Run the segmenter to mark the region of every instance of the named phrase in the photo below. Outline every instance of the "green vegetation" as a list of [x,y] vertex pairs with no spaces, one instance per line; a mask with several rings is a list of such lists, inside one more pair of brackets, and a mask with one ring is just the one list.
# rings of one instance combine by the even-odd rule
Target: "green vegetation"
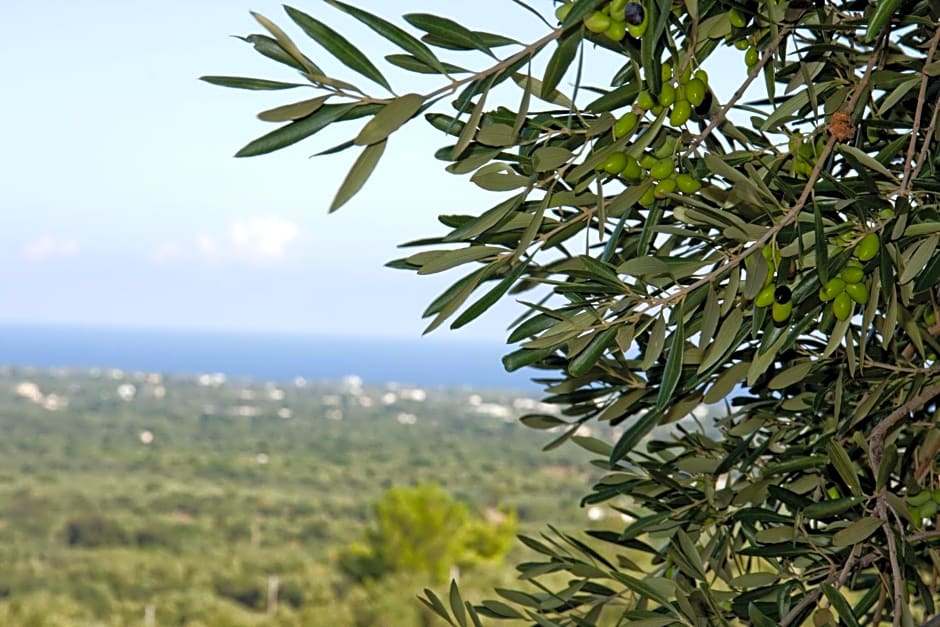
[[[505,2],[498,8],[508,28],[526,19],[542,26],[545,35],[523,43],[517,33],[493,33],[437,15],[411,12],[400,25],[338,0],[327,0],[311,14],[288,6],[281,24],[255,14],[263,31],[244,38],[291,82],[206,76],[213,84],[252,89],[297,89],[317,96],[276,110],[294,112],[285,123],[239,150],[238,157],[266,154],[330,129],[349,139],[317,154],[358,153],[329,210],[339,209],[362,188],[403,126],[420,117],[440,131],[441,145],[434,153],[448,171],[495,195],[490,204],[439,218],[444,228],[407,246],[421,249],[389,264],[424,275],[458,268],[459,279],[427,307],[428,329],[464,327],[505,297],[521,302],[520,316],[510,333],[506,369],[535,367],[562,414],[534,412],[521,420],[534,429],[564,429],[558,437],[590,451],[603,475],[584,501],[613,507],[627,517],[616,531],[550,532],[522,541],[541,556],[517,567],[539,590],[496,589],[499,599],[465,604],[468,588],[452,587],[446,603],[430,590],[423,600],[451,626],[488,619],[524,620],[544,627],[597,624],[658,626],[912,624],[940,614],[940,523],[931,493],[939,486],[940,399],[940,159],[940,5],[934,0],[843,2],[700,0],[574,0],[560,4]],[[358,20],[389,52],[386,65],[319,20]],[[702,402],[728,404],[716,432],[681,421]],[[418,94],[391,73],[404,69],[436,82]],[[422,193],[420,171],[413,183],[382,191],[408,207],[409,195]],[[614,441],[586,436],[583,429],[596,421],[621,428]],[[708,75],[733,75],[734,93],[721,93]],[[742,100],[755,81],[765,89],[755,101]],[[659,425],[672,433],[646,440]],[[520,478],[504,467],[509,484]]]
[[[530,407],[534,401],[504,392],[362,388],[354,384],[271,385],[262,383],[137,377],[10,371],[0,378],[0,624],[14,626],[120,626],[142,623],[146,606],[153,605],[157,625],[221,626],[264,625],[418,625],[428,618],[415,596],[458,566],[463,584],[475,590],[512,583],[513,571],[501,558],[511,546],[513,561],[525,554],[513,540],[515,527],[533,532],[550,516],[573,530],[586,519],[577,501],[591,478],[577,449],[547,455],[537,450],[547,440],[518,425],[519,406]],[[277,576],[277,614],[268,616],[268,584]]]

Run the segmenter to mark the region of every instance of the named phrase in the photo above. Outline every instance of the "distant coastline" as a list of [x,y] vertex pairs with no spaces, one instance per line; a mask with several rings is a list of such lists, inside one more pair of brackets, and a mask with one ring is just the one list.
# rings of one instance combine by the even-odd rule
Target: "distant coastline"
[[176,375],[223,372],[227,377],[285,381],[300,377],[312,380],[337,380],[348,375],[358,375],[369,385],[393,382],[431,387],[465,387],[533,391],[540,389],[526,372],[505,373],[499,358],[511,349],[495,341],[477,342],[462,339],[446,340],[423,338],[408,339],[327,337],[281,333],[118,328],[2,323],[0,327],[0,364],[17,367],[58,368],[116,368]]

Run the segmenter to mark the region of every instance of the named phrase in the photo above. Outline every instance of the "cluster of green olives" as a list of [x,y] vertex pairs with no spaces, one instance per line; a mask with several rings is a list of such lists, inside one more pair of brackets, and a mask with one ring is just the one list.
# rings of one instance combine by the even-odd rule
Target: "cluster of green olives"
[[[728,39],[734,42],[734,46],[739,50],[746,50],[745,57],[745,62],[749,70],[755,66],[760,60],[760,52],[757,46],[757,42],[760,36],[760,32],[752,34],[750,38],[742,37],[735,38],[739,33],[733,33],[728,35]],[[728,13],[728,17],[734,31],[739,31],[747,27],[749,16],[733,8]]]
[[[650,207],[656,199],[664,198],[668,194],[678,191],[687,194],[693,194],[701,188],[701,183],[691,174],[676,171],[674,156],[676,148],[676,139],[668,135],[666,139],[659,147],[637,159],[625,152],[615,152],[608,156],[598,169],[609,174],[618,176],[627,183],[634,184],[649,180],[651,184],[638,201],[644,207]],[[631,112],[625,116],[637,117]],[[614,132],[617,136],[616,126]]]
[[906,504],[915,528],[920,526],[920,522],[925,518],[931,518],[936,515],[940,506],[940,489],[925,489],[906,497]]
[[792,290],[786,285],[775,285],[774,277],[782,260],[779,252],[769,246],[761,249],[762,256],[767,260],[768,272],[764,281],[764,285],[753,301],[756,307],[771,307],[772,320],[779,325],[785,323],[790,317],[793,308],[792,297]]
[[832,302],[832,311],[836,318],[841,321],[847,320],[853,315],[854,303],[864,306],[869,301],[869,289],[864,282],[865,274],[862,263],[872,259],[877,255],[880,248],[880,241],[876,233],[869,233],[862,238],[853,250],[854,259],[850,259],[837,276],[830,279],[819,291],[820,300],[824,302]]
[[655,96],[647,90],[643,91],[639,94],[634,106],[641,111],[650,111],[655,115],[659,115],[667,108],[671,107],[669,118],[670,124],[675,127],[684,125],[692,115],[693,109],[702,105],[706,98],[708,91],[708,76],[704,69],[698,69],[693,73],[690,67],[678,76],[674,76],[672,67],[668,62],[662,65],[662,86],[659,94]]
[[[583,25],[591,32],[602,34],[614,41],[620,42],[627,33],[637,39],[643,36],[648,27],[649,20],[647,12],[641,3],[627,0],[611,0],[607,5],[583,18]],[[563,21],[573,6],[573,2],[566,2],[556,8],[555,14],[559,21]]]
[[869,290],[866,284],[862,282],[865,275],[861,263],[854,259],[849,261],[847,265],[837,276],[830,279],[819,291],[820,300],[824,302],[832,302],[833,313],[838,320],[843,321],[851,317],[854,307],[853,302],[863,306],[869,301]]
[[825,137],[821,135],[816,141],[815,146],[810,138],[800,134],[796,134],[790,137],[788,144],[789,150],[793,158],[791,166],[791,170],[794,176],[805,178],[811,174],[815,163],[818,157],[823,151],[825,144]]

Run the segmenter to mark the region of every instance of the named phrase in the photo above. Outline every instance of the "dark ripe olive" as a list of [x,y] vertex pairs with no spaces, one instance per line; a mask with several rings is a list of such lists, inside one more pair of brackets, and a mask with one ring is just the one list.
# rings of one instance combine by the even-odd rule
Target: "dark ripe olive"
[[694,106],[693,110],[696,116],[702,117],[708,114],[712,108],[713,96],[710,89],[706,89],[703,101],[698,105]]
[[774,301],[780,304],[785,304],[791,302],[792,294],[790,288],[784,285],[782,285],[777,287],[774,293]]
[[644,21],[645,15],[645,10],[641,3],[632,2],[628,4],[625,9],[625,16],[626,22],[634,26],[638,26]]

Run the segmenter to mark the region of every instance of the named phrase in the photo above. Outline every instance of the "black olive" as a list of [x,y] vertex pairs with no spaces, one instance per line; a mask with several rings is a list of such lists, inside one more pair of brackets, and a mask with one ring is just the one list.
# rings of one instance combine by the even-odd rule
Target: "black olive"
[[702,103],[693,109],[694,114],[699,117],[705,117],[711,110],[713,99],[712,93],[710,89],[706,89],[705,97]]
[[645,20],[645,10],[642,4],[634,2],[626,5],[625,14],[626,21],[633,26],[638,26]]
[[777,303],[781,304],[785,304],[791,301],[792,295],[790,288],[784,285],[776,287],[774,294],[774,298]]

